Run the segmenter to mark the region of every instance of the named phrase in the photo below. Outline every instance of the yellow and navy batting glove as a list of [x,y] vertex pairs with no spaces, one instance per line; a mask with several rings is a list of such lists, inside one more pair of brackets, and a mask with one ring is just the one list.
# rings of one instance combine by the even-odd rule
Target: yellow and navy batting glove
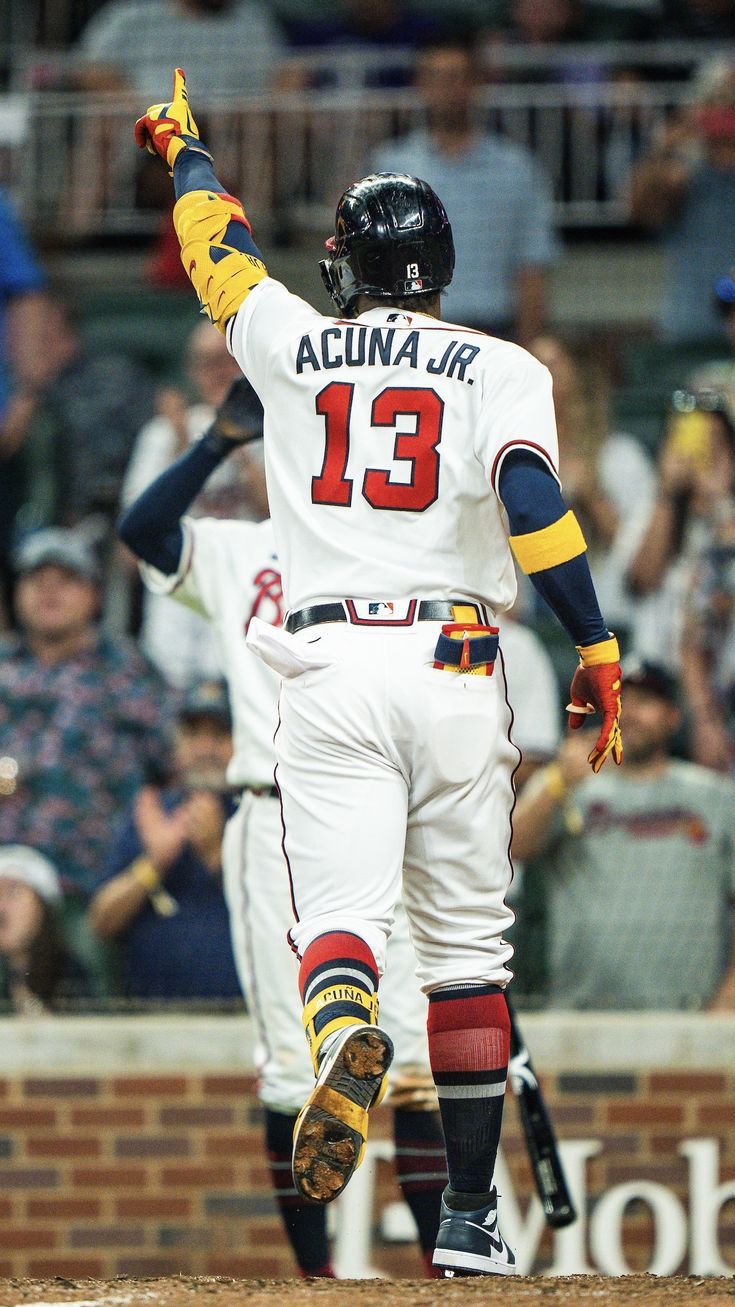
[[572,679],[570,701],[568,708],[570,729],[579,729],[584,723],[586,715],[599,711],[603,718],[601,730],[595,744],[587,759],[595,773],[599,772],[611,753],[617,766],[622,763],[623,750],[620,726],[621,704],[621,672],[617,639],[613,637],[588,646],[576,646],[581,660]]
[[174,73],[172,98],[170,102],[151,106],[143,116],[136,121],[134,132],[136,144],[153,154],[157,154],[165,161],[172,173],[174,164],[181,151],[188,149],[201,154],[211,160],[211,155],[199,138],[199,132],[189,107],[185,75],[182,69],[177,68]]

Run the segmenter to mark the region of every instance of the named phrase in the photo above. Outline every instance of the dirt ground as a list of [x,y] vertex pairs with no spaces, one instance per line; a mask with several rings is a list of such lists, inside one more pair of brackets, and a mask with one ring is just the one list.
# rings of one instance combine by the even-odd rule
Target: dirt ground
[[237,1280],[218,1277],[180,1277],[134,1280],[123,1277],[111,1281],[54,1279],[50,1280],[0,1279],[0,1307],[193,1307],[198,1301],[202,1307],[271,1307],[286,1300],[288,1307],[412,1307],[431,1307],[435,1304],[483,1303],[483,1307],[595,1307],[605,1304],[640,1304],[673,1307],[702,1302],[709,1307],[732,1307],[735,1296],[735,1279],[686,1277],[659,1278],[647,1275],[632,1275],[618,1279],[590,1276],[546,1279],[541,1277],[477,1278],[448,1281],[359,1281]]

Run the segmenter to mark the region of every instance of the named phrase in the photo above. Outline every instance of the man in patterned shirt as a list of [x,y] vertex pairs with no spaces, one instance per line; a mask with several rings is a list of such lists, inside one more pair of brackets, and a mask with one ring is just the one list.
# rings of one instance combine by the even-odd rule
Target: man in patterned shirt
[[115,825],[164,750],[164,736],[171,717],[169,693],[132,644],[107,639],[95,622],[100,604],[99,572],[94,554],[71,530],[47,529],[28,538],[17,552],[16,614],[21,634],[5,637],[0,648],[0,844],[21,843],[38,849],[53,861],[60,875],[65,896],[64,914],[67,943],[95,971],[102,989],[105,968],[99,944],[94,940],[85,921],[88,900],[106,860]]

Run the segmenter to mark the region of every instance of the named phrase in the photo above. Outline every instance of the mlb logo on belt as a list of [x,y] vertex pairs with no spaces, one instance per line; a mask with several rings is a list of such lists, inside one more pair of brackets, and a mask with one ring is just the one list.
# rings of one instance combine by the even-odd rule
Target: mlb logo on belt
[[351,600],[345,600],[349,621],[354,624],[397,625],[411,625],[414,621],[416,609],[416,600]]

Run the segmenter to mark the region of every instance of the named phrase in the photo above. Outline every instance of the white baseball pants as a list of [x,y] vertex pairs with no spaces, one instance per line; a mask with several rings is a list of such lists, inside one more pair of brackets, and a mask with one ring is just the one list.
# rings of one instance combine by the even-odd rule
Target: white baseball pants
[[[423,991],[463,982],[507,984],[512,948],[502,936],[514,919],[504,900],[512,875],[509,851],[513,795],[512,774],[520,755],[510,739],[511,714],[501,656],[491,677],[454,674],[433,668],[433,654],[442,623],[425,622],[404,629],[323,623],[295,634],[277,633],[281,647],[280,670],[287,671],[289,646],[294,650],[294,674],[283,679],[276,746],[287,855],[297,919],[290,936],[299,954],[319,935],[330,930],[350,930],[365,939],[382,970],[396,904],[403,890]],[[315,665],[302,671],[307,656]]]

